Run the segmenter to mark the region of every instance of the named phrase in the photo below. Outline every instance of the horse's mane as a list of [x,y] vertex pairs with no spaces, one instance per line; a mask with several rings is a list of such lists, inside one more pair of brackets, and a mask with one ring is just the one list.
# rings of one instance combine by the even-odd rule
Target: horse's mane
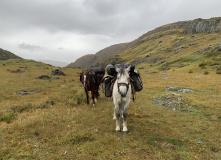
[[126,74],[125,73],[125,68],[121,67],[119,71],[120,75]]

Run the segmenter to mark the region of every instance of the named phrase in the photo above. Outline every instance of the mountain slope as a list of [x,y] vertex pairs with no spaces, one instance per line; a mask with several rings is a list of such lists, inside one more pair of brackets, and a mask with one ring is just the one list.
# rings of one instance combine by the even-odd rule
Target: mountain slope
[[0,48],[0,60],[14,59],[22,59],[22,58],[6,50],[4,50]]
[[[167,52],[172,54],[172,52],[179,53],[184,51],[188,47],[183,44],[190,45],[194,42],[194,46],[199,46],[197,47],[192,47],[192,52],[196,52],[196,48],[199,49],[204,49],[205,45],[200,44],[199,39],[197,39],[186,41],[187,40],[180,37],[191,35],[199,35],[199,37],[212,38],[212,36],[205,36],[209,34],[213,35],[218,38],[221,32],[221,17],[216,18],[206,19],[197,19],[190,21],[182,21],[170,24],[165,25],[157,28],[144,34],[137,39],[133,41],[128,43],[118,44],[108,47],[98,52],[94,55],[86,55],[80,58],[73,63],[67,66],[70,67],[87,67],[99,65],[100,66],[104,66],[108,63],[115,61],[115,63],[124,61],[131,62],[136,65],[145,62],[157,62],[165,58],[165,55],[162,59],[158,55]],[[218,43],[219,39],[214,38],[217,40],[210,48],[214,47]],[[150,57],[150,53],[152,54],[152,58]],[[168,39],[164,40],[166,36]],[[161,42],[163,39],[164,43]],[[168,53],[166,57],[170,55],[168,55]]]
[[68,65],[67,67],[88,67],[93,66],[100,62],[104,61],[112,56],[116,54],[118,54],[124,51],[130,47],[130,43],[123,43],[121,44],[116,44],[101,50],[94,55],[95,54],[88,54],[84,56],[81,57],[74,62]]

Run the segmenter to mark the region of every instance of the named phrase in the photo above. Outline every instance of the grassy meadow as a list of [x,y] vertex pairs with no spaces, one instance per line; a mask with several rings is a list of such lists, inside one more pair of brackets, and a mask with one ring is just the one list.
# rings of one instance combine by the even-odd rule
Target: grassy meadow
[[[113,121],[113,112],[114,106],[111,98],[106,98],[100,89],[100,97],[95,107],[86,104],[86,100],[82,85],[79,80],[79,74],[82,69],[66,68],[61,69],[67,76],[52,76],[61,78],[57,80],[46,80],[36,79],[36,77],[43,74],[50,75],[52,71],[55,67],[30,60],[9,60],[7,61],[0,61],[0,71],[1,75],[0,82],[0,159],[5,160],[30,159],[34,160],[65,159],[127,159],[174,160],[216,160],[221,159],[221,85],[220,76],[213,67],[206,64],[203,68],[194,63],[182,68],[174,68],[167,71],[162,71],[156,67],[152,68],[148,65],[142,64],[136,67],[140,71],[144,85],[143,91],[136,93],[136,98],[135,103],[131,101],[128,111],[128,134],[115,133],[115,121]],[[186,103],[196,106],[189,112],[174,111],[170,108],[153,104],[153,97],[166,96],[173,94],[174,92],[166,92],[165,89],[168,86],[179,86],[183,88],[193,89],[196,92],[190,93],[183,93],[175,92],[186,99]],[[13,95],[18,91],[33,91],[36,90],[41,90],[41,92],[24,95]],[[14,73],[19,68],[26,72],[21,73]],[[149,71],[155,71],[158,73],[146,74],[147,69]]]

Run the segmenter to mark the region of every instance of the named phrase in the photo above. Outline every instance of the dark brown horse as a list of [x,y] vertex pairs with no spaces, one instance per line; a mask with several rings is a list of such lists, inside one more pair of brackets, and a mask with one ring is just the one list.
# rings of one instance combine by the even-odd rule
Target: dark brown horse
[[96,68],[92,68],[84,70],[83,69],[81,76],[80,75],[80,80],[82,83],[83,84],[86,95],[87,100],[87,104],[89,104],[89,97],[88,92],[91,91],[91,96],[93,103],[93,107],[97,101],[99,86],[101,83],[102,78],[103,78],[105,73],[105,69],[100,67],[94,67]]

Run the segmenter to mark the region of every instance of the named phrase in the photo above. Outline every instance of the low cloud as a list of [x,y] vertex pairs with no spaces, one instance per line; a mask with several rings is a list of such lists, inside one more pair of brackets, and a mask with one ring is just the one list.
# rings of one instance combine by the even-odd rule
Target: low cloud
[[19,43],[18,48],[25,50],[34,51],[44,51],[47,49],[45,47],[41,47],[41,46],[34,45],[23,43],[21,44],[20,45]]

